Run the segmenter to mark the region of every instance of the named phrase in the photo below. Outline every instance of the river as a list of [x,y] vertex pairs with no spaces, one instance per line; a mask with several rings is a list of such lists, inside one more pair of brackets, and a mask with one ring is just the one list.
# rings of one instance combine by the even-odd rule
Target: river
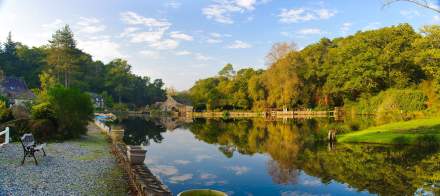
[[337,122],[331,119],[312,119],[271,121],[264,119],[197,119],[184,121],[177,119],[150,119],[138,117],[123,118],[121,123],[125,128],[124,140],[127,144],[148,146],[145,163],[171,190],[175,194],[187,189],[206,188],[221,190],[231,195],[411,195],[418,194],[425,195],[440,194],[440,149],[424,149],[408,146],[389,146],[358,144],[338,144],[331,146],[322,141],[330,127],[342,126],[361,128],[372,124],[367,120],[357,124],[350,122]]

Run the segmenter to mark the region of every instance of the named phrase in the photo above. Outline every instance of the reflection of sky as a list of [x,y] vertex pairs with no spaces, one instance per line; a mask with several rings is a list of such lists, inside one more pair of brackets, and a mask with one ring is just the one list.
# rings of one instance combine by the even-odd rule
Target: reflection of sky
[[228,158],[218,150],[218,146],[205,143],[196,139],[190,131],[182,129],[178,129],[171,132],[167,132],[163,134],[164,140],[159,144],[153,143],[148,148],[146,163],[155,174],[160,177],[167,186],[176,194],[181,191],[188,189],[210,188],[224,191],[234,195],[328,195],[350,195],[359,194],[354,191],[349,189],[347,185],[332,182],[328,184],[324,184],[317,178],[299,172],[298,183],[287,185],[275,184],[267,171],[266,165],[270,158],[267,155],[259,154],[251,156],[247,155],[243,155],[235,152],[233,158]]

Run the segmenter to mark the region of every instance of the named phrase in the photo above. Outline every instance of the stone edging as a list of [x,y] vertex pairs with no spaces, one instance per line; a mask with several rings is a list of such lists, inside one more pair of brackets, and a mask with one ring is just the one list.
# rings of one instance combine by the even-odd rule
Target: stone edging
[[129,178],[129,184],[132,189],[134,195],[141,196],[172,196],[171,192],[166,185],[165,185],[149,170],[147,166],[143,164],[139,165],[133,165],[129,159],[127,155],[127,146],[119,141],[114,140],[122,140],[123,130],[117,130],[121,133],[116,133],[116,130],[113,130],[114,133],[112,133],[111,129],[103,123],[95,119],[95,124],[100,128],[102,132],[108,134],[112,140],[112,151],[116,158],[119,164],[123,167]]
[[121,164],[128,175],[129,179],[130,186],[134,189],[135,195],[142,196],[171,196],[172,194],[170,190],[144,165],[134,165],[130,164],[130,161],[127,156],[127,148],[125,144],[118,143],[120,144],[112,144],[112,152],[116,155],[117,161]]

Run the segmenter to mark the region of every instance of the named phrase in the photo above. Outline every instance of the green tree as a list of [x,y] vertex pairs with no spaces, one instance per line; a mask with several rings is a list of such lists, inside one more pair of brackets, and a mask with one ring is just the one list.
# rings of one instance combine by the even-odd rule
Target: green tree
[[73,33],[68,25],[65,25],[62,29],[58,30],[53,34],[52,38],[49,42],[50,44],[50,48],[48,56],[48,62],[52,67],[54,74],[56,74],[56,77],[60,83],[63,83],[65,87],[69,87],[71,83],[72,78],[71,77],[73,73],[78,67],[78,50],[76,47],[76,42]]
[[219,76],[224,76],[222,77],[230,78],[234,76],[235,74],[235,70],[234,72],[233,65],[229,63],[225,65],[218,73]]

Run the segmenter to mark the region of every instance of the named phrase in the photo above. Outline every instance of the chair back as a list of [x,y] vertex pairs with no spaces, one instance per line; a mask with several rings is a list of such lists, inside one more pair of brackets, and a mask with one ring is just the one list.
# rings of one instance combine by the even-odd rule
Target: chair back
[[20,139],[22,140],[20,140],[23,147],[26,148],[30,146],[31,146],[35,145],[35,141],[33,135],[29,133],[28,134],[24,134]]

